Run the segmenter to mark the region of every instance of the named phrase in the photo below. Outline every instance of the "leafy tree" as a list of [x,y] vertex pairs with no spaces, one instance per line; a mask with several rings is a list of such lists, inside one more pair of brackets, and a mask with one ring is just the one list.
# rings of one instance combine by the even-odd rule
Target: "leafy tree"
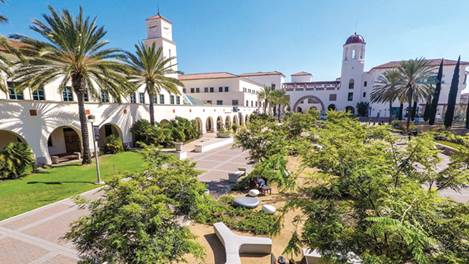
[[358,102],[356,106],[357,110],[358,116],[364,117],[368,116],[369,103],[367,102]]
[[402,81],[401,75],[399,71],[395,69],[389,70],[380,75],[375,83],[374,87],[371,93],[371,97],[370,98],[371,102],[376,102],[383,103],[388,102],[390,111],[389,122],[393,121],[392,120],[391,113],[392,104],[399,96],[397,89],[401,85]]
[[200,213],[198,209],[209,197],[204,194],[206,186],[197,179],[198,173],[195,169],[192,161],[181,161],[172,155],[161,154],[156,148],[148,148],[145,152],[149,168],[141,174],[130,175],[126,181],[116,178],[109,182],[109,186],[104,191],[104,196],[88,204],[90,214],[78,220],[72,226],[66,237],[74,242],[84,262],[93,263],[179,263],[183,261],[186,254],[192,254],[196,256],[202,256],[202,250],[188,229],[182,226],[179,220],[180,216],[194,218]]
[[402,98],[404,102],[407,102],[409,111],[407,116],[407,120],[406,127],[408,132],[409,130],[411,118],[411,111],[414,102],[417,102],[423,100],[429,96],[433,92],[431,84],[427,81],[431,77],[433,68],[430,62],[424,58],[417,58],[417,59],[405,61],[401,62],[401,64],[398,69],[399,72],[402,77],[402,84],[398,86],[397,92],[398,94],[398,98]]
[[[6,77],[10,77],[12,73],[11,69],[13,62],[13,58],[11,54],[19,55],[17,49],[12,46],[10,41],[4,36],[0,34],[0,91],[8,92],[8,88],[6,85]],[[4,23],[8,22],[7,16],[0,15],[0,23]],[[6,0],[0,0],[1,5],[6,2]]]
[[434,93],[432,97],[432,100],[430,108],[429,119],[429,123],[430,125],[434,125],[435,121],[438,104],[441,90],[441,87],[443,75],[443,67],[444,59],[442,59],[440,63],[439,68],[436,79],[436,85]]
[[319,126],[313,128],[318,148],[310,147],[308,151],[300,154],[305,167],[317,168],[317,172],[311,175],[312,184],[306,184],[300,188],[288,205],[302,209],[304,221],[302,232],[293,242],[312,248],[317,248],[326,259],[345,264],[352,253],[356,254],[366,263],[463,263],[469,260],[469,246],[466,239],[469,234],[469,226],[466,219],[469,215],[469,206],[442,198],[431,188],[426,190],[421,187],[423,182],[434,182],[436,186],[443,187],[444,179],[450,179],[455,186],[463,186],[464,182],[453,179],[463,177],[460,173],[464,171],[467,165],[465,161],[455,160],[454,166],[459,173],[452,171],[438,172],[435,167],[439,159],[430,134],[414,139],[403,149],[396,144],[397,140],[386,129],[364,126],[345,115],[331,116]]
[[150,122],[153,126],[155,124],[154,111],[154,102],[157,95],[161,93],[161,90],[165,90],[173,94],[179,95],[178,86],[183,86],[182,82],[175,78],[168,76],[168,75],[176,72],[172,69],[176,64],[173,63],[175,57],[164,58],[162,48],[157,49],[155,43],[150,46],[145,46],[143,42],[135,46],[136,52],[135,54],[126,51],[126,61],[131,69],[129,76],[130,82],[134,84],[137,88],[145,85],[145,90],[148,94],[150,99],[149,105],[150,109]]
[[63,91],[70,81],[73,90],[77,96],[78,102],[78,111],[81,128],[81,135],[83,147],[83,164],[91,163],[91,157],[89,143],[89,134],[84,102],[85,96],[89,94],[96,96],[98,91],[107,92],[120,102],[120,95],[127,93],[130,87],[126,79],[127,67],[118,61],[123,55],[118,49],[104,49],[108,42],[104,39],[106,32],[103,27],[99,27],[96,23],[96,18],[85,17],[82,8],[74,19],[68,10],[64,10],[59,14],[53,7],[49,6],[49,15],[43,14],[44,22],[34,19],[31,29],[43,37],[45,41],[34,39],[26,36],[16,35],[12,37],[19,39],[23,44],[19,50],[25,57],[15,71],[13,80],[18,82],[16,89],[23,89],[30,88],[34,91],[55,80],[60,79],[59,90]]
[[106,138],[104,148],[104,152],[110,154],[116,154],[116,153],[124,151],[124,148],[122,140],[119,136],[113,135],[111,135]]
[[24,175],[34,164],[35,159],[32,151],[30,147],[26,144],[18,142],[7,144],[4,148],[0,150],[0,179],[13,179],[18,178]]
[[459,57],[455,67],[452,80],[448,97],[447,109],[445,115],[444,124],[446,128],[448,128],[452,126],[453,119],[457,96],[458,96],[459,81],[460,61],[460,57]]

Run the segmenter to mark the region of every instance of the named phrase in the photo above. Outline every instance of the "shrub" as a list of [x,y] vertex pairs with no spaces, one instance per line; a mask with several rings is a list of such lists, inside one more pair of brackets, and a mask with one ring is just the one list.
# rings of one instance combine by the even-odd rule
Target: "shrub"
[[32,151],[30,147],[26,144],[18,142],[10,143],[3,148],[0,152],[0,179],[13,179],[18,178],[24,176],[27,171],[33,167],[34,161],[34,156]]
[[134,123],[130,131],[133,135],[134,143],[139,144],[137,143],[142,143],[148,145],[155,145],[166,146],[171,145],[173,140],[172,136],[172,132],[170,129],[160,126],[152,126],[147,120],[141,119]]
[[122,140],[117,136],[115,135],[111,135],[107,137],[106,140],[104,147],[104,153],[109,154],[116,154],[116,153],[124,151],[124,148]]

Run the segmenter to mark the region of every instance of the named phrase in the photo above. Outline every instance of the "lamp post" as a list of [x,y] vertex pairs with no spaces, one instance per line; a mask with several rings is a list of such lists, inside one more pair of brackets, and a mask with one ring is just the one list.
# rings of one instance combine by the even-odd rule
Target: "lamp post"
[[[96,171],[97,181],[94,183],[99,184],[104,184],[104,180],[103,182],[101,179],[99,164],[99,159],[97,145],[97,141],[96,141],[99,136],[99,127],[95,127],[93,124],[95,120],[95,116],[93,115],[89,115],[88,118],[89,122],[91,123],[92,131],[93,142],[96,167]],[[98,129],[98,131],[95,130]]]

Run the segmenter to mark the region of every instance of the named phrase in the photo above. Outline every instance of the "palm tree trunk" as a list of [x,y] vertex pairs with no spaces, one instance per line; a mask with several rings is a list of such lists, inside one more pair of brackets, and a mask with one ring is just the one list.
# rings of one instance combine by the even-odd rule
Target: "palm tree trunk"
[[155,125],[154,108],[154,99],[155,97],[150,92],[149,96],[149,100],[150,100],[149,104],[150,120],[151,125]]
[[389,104],[389,124],[391,124],[392,120],[392,112],[391,114],[392,105],[393,101],[390,101]]
[[82,164],[91,164],[91,155],[89,141],[89,135],[87,118],[85,110],[84,101],[84,94],[86,90],[84,83],[80,75],[73,75],[72,78],[72,85],[74,90],[77,95],[79,116],[81,131],[83,154]]
[[404,107],[402,102],[401,101],[399,108],[399,114],[398,119],[401,120],[403,119],[403,109],[404,111],[403,107]]
[[409,102],[408,106],[407,117],[406,127],[407,133],[410,133],[409,129],[410,127],[411,116],[412,106],[412,98],[409,98]]

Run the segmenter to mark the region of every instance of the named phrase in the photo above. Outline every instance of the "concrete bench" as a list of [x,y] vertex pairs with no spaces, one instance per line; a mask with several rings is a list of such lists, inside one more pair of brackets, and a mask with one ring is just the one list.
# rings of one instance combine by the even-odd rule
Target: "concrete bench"
[[194,152],[202,153],[203,152],[209,151],[214,149],[219,148],[224,146],[233,144],[234,141],[233,138],[226,138],[222,139],[217,139],[205,142],[200,143],[195,145],[194,150]]
[[240,254],[244,253],[255,254],[270,254],[272,249],[272,241],[270,238],[258,237],[250,237],[237,235],[232,232],[223,222],[219,222],[214,224],[214,229],[217,236],[225,248],[226,258],[225,264],[241,264]]
[[245,175],[246,173],[245,171],[237,170],[239,171],[229,173],[228,175],[229,179],[229,182],[234,183],[236,183],[238,179],[239,178]]

